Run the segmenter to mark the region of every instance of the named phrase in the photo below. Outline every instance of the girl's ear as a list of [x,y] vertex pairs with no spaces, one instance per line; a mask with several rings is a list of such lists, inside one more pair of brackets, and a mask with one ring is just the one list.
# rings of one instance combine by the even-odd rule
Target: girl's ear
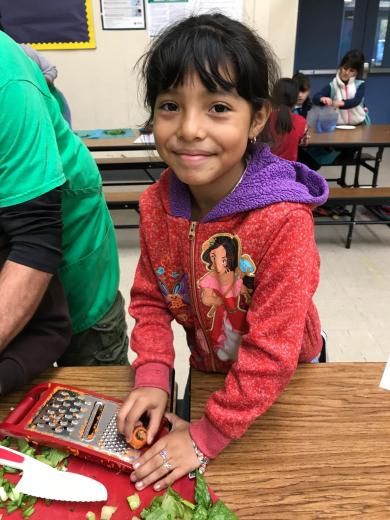
[[265,100],[261,109],[255,112],[252,121],[249,131],[249,139],[256,137],[261,133],[269,117],[272,109],[269,101]]

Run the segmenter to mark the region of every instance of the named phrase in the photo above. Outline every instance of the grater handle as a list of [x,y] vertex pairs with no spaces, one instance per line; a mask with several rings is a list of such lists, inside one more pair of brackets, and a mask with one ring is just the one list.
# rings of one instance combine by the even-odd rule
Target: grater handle
[[5,418],[4,422],[8,424],[15,424],[19,423],[32,408],[36,403],[39,399],[42,393],[47,390],[49,384],[44,383],[36,386],[28,392],[24,398],[10,414]]

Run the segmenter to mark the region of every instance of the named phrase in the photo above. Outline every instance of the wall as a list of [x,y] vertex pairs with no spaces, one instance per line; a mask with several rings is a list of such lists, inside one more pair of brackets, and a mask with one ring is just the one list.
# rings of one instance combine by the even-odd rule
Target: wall
[[[46,57],[58,67],[59,75],[56,84],[64,93],[68,100],[72,110],[73,128],[80,129],[127,127],[142,124],[145,114],[137,90],[137,74],[132,68],[147,46],[149,40],[147,30],[112,31],[102,30],[100,15],[100,0],[93,0],[93,9],[95,33],[97,48],[92,50],[50,51],[42,52]],[[271,44],[280,60],[283,75],[291,75],[293,68],[295,39],[298,7],[298,0],[244,0],[244,21],[254,28]]]

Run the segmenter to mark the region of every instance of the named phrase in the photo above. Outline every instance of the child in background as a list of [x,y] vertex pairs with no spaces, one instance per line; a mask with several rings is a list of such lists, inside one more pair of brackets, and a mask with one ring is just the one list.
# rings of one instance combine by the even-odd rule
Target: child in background
[[365,84],[364,80],[358,79],[363,75],[364,55],[358,50],[350,50],[341,60],[338,71],[334,79],[319,92],[313,96],[313,104],[323,106],[325,105],[333,106],[339,109],[338,124],[357,125],[367,122],[367,111],[364,106]]
[[300,115],[306,119],[307,115],[310,110],[312,106],[312,102],[310,98],[310,81],[309,77],[302,73],[298,72],[294,74],[292,79],[298,84],[299,92],[297,102],[292,111],[295,115],[296,114]]
[[307,131],[308,129],[305,118],[300,115],[292,113],[292,109],[296,105],[299,93],[298,83],[292,79],[288,78],[280,78],[275,86],[273,93],[273,100],[275,111],[271,113],[270,119],[271,131],[274,142],[271,148],[272,153],[291,161],[297,161],[298,147],[300,144],[307,145],[308,141]]
[[326,180],[302,165],[285,161],[273,155],[262,141],[268,139],[264,132],[270,110],[270,93],[277,71],[274,59],[266,43],[244,25],[221,14],[205,14],[190,17],[169,28],[156,39],[144,58],[142,70],[145,83],[145,102],[150,114],[158,153],[169,166],[158,181],[141,196],[140,257],[131,294],[130,314],[136,319],[130,346],[136,351],[134,388],[118,412],[118,428],[127,438],[144,412],[149,415],[148,444],[152,444],[165,411],[169,392],[169,379],[175,358],[171,322],[173,318],[184,327],[191,356],[190,365],[206,372],[226,373],[225,384],[208,398],[203,418],[189,423],[172,414],[165,414],[174,427],[168,434],[154,443],[135,463],[131,479],[139,490],[154,483],[154,490],[161,490],[197,467],[203,472],[209,459],[215,457],[234,440],[242,437],[253,421],[267,410],[287,385],[299,362],[311,362],[321,351],[320,321],[313,300],[319,277],[319,256],[315,244],[311,208],[326,201],[328,191]]

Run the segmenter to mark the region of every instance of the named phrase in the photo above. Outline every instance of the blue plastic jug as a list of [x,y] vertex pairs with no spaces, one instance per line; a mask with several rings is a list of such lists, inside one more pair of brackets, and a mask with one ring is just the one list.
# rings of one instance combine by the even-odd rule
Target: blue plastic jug
[[320,108],[316,124],[317,133],[333,132],[337,124],[338,118],[338,111],[335,107],[325,106]]

